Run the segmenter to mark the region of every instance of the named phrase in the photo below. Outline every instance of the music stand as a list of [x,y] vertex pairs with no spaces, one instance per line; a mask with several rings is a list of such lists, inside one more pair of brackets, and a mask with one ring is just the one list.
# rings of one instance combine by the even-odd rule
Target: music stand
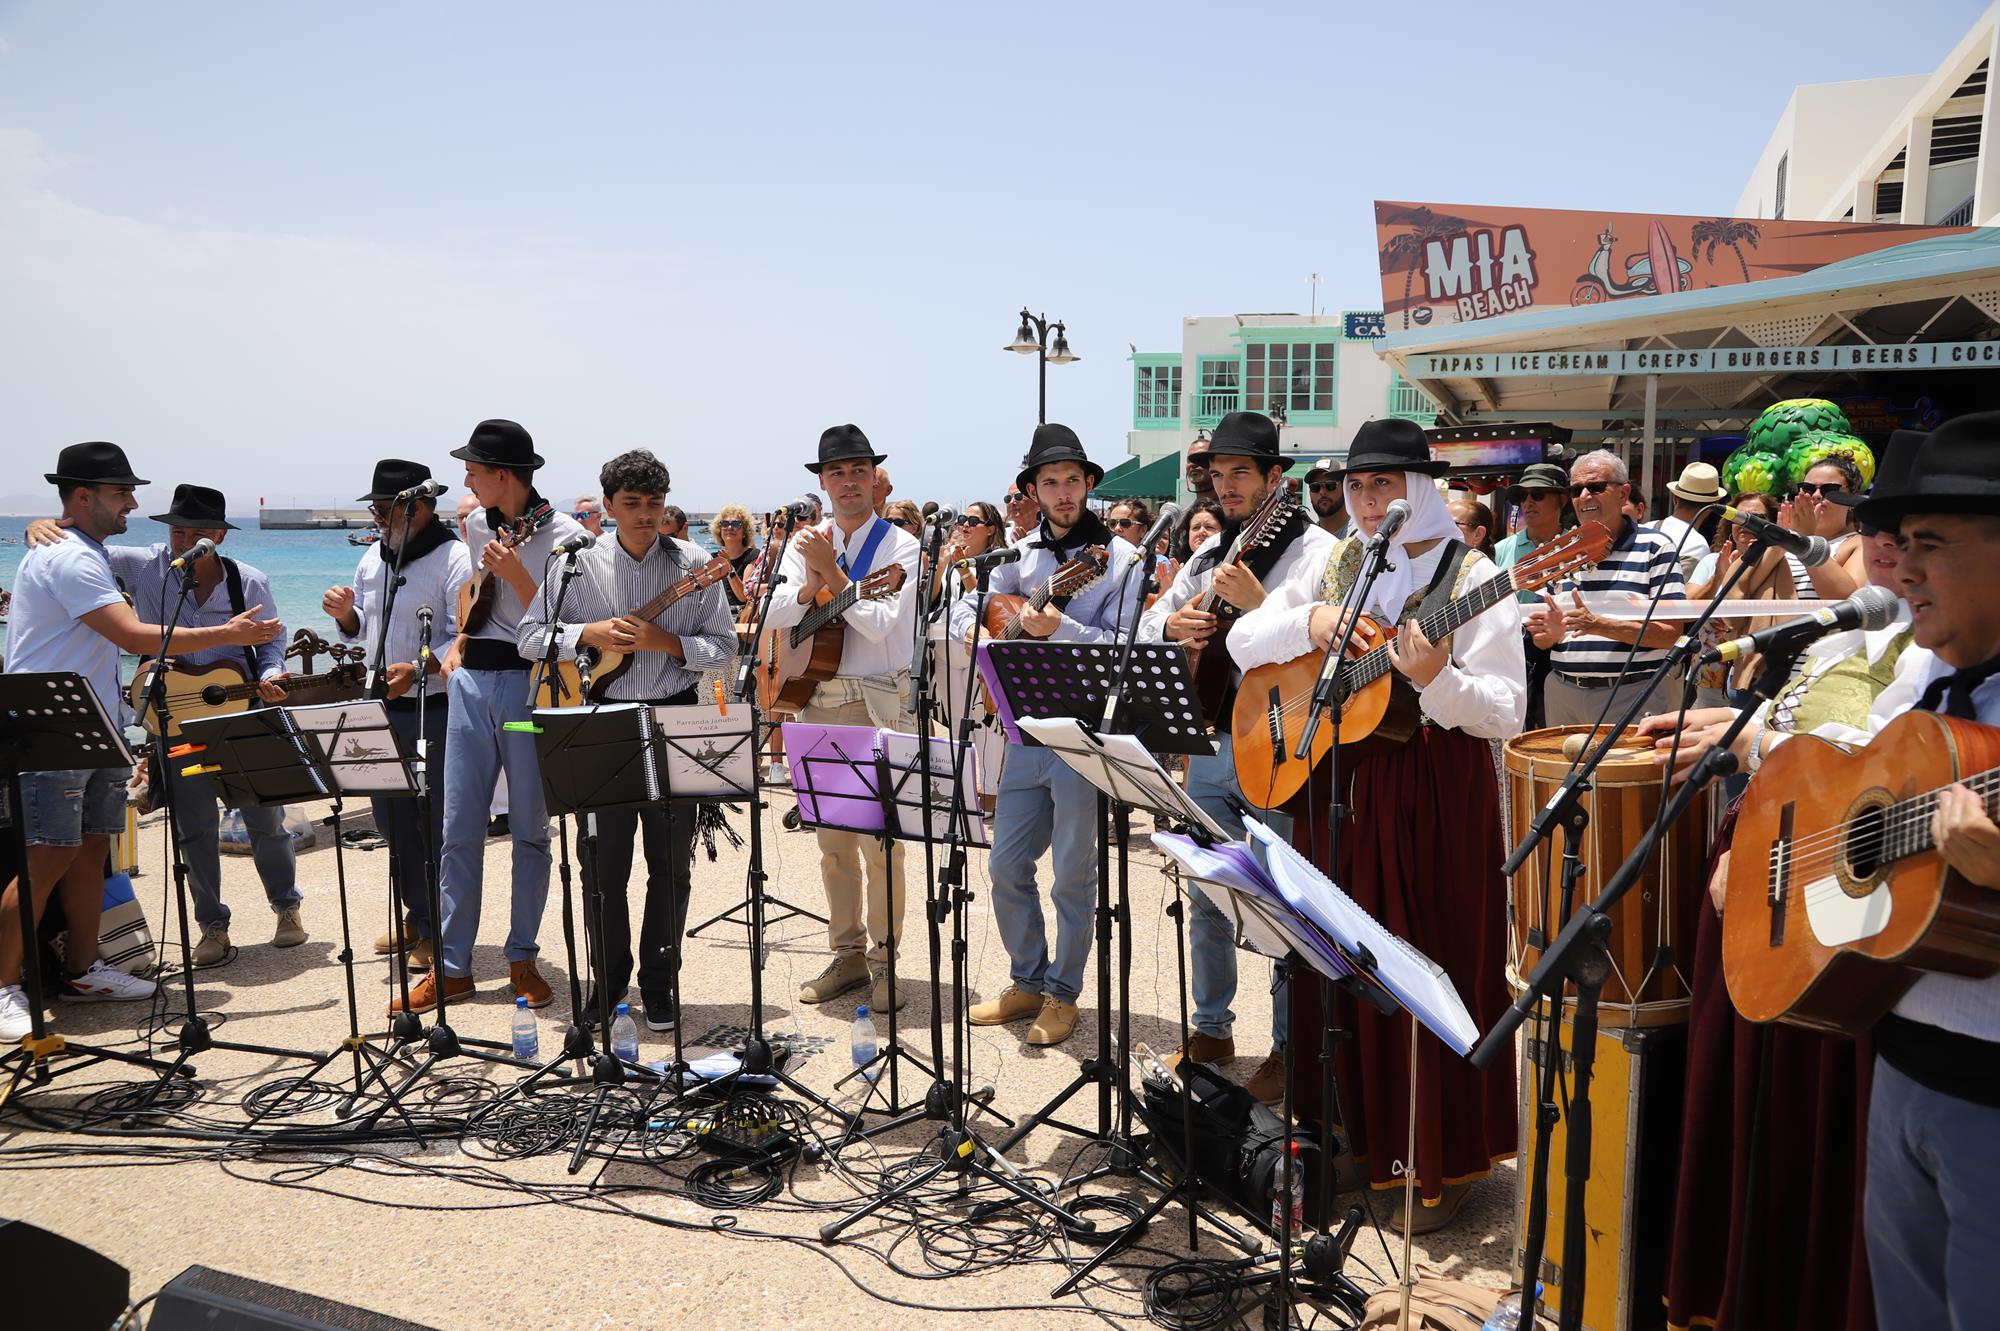
[[77,1069],[112,1060],[168,1074],[193,1075],[179,1065],[74,1041],[48,1031],[44,1017],[45,983],[41,968],[22,799],[22,776],[30,772],[131,767],[135,759],[85,678],[73,671],[0,674],[0,716],[6,720],[0,736],[0,772],[5,778],[6,804],[0,813],[9,827],[19,868],[17,891],[23,954],[23,976],[30,1008],[31,1032],[0,1061],[0,1068],[12,1064],[12,1074],[0,1098],[0,1109],[8,1103],[23,1077],[31,1077],[36,1085],[46,1085],[53,1076],[47,1062],[56,1054],[73,1053],[84,1057]]

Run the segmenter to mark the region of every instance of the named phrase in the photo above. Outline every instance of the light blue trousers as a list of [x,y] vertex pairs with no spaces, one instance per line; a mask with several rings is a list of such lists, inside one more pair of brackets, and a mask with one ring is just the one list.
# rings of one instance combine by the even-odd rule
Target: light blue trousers
[[[1011,979],[1018,988],[1075,1003],[1092,946],[1092,923],[1097,893],[1098,791],[1045,748],[1022,746],[1009,748],[998,793],[989,866],[995,921],[1011,963]],[[1037,860],[1053,846],[1054,879],[1049,894],[1056,912],[1056,947],[1051,961],[1036,874]]]
[[1868,1124],[1865,1229],[1878,1323],[1882,1331],[1962,1331],[1993,1326],[2000,1300],[2000,1215],[1994,1204],[2000,1193],[2000,1111],[1924,1087],[1878,1057],[1875,1063]]
[[[1237,949],[1233,926],[1202,892],[1190,886],[1187,893],[1192,906],[1189,916],[1189,986],[1193,1009],[1191,1024],[1197,1031],[1217,1039],[1233,1037],[1234,1014],[1230,1006],[1238,988]],[[1232,740],[1227,734],[1217,736],[1218,752],[1213,756],[1190,756],[1187,789],[1190,798],[1237,840],[1245,835],[1242,820],[1228,802],[1231,797],[1241,798],[1234,767]],[[1288,993],[1283,988],[1273,994],[1272,1031],[1274,1048],[1283,1048],[1289,1031]],[[1258,819],[1281,835],[1289,837],[1292,819],[1284,814],[1265,812]]]
[[[202,926],[228,924],[232,913],[220,894],[220,855],[218,841],[221,814],[214,784],[202,777],[185,777],[178,773],[179,762],[162,762],[172,799],[180,852],[187,865],[187,878],[195,920]],[[303,899],[295,884],[295,852],[284,824],[286,811],[284,806],[265,806],[240,809],[251,842],[253,862],[274,913],[297,907]]]
[[450,976],[470,976],[480,915],[486,830],[498,774],[505,771],[509,794],[509,824],[512,836],[512,889],[510,927],[504,955],[509,962],[532,960],[538,955],[537,939],[548,891],[551,859],[547,818],[533,734],[502,729],[506,722],[530,720],[529,671],[461,669],[451,675],[443,788],[445,846],[441,868],[444,972]]

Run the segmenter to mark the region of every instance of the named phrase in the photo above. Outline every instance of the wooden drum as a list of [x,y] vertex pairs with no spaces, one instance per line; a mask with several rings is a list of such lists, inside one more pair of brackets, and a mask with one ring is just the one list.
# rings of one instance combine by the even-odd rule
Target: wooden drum
[[[1688,978],[1710,834],[1709,795],[1705,791],[1663,840],[1637,885],[1610,911],[1611,930],[1607,945],[1612,970],[1601,992],[1600,1023],[1608,1027],[1655,1026],[1687,1020],[1690,993]],[[1623,734],[1597,772],[1581,803],[1589,816],[1580,852],[1582,865],[1572,909],[1596,897],[1654,821],[1664,801],[1661,768],[1653,762],[1651,741]],[[1509,980],[1518,990],[1566,921],[1561,914],[1561,872],[1567,834],[1559,827],[1512,879],[1509,918]],[[1510,846],[1517,843],[1569,773],[1577,744],[1592,728],[1572,725],[1527,732],[1504,745]]]

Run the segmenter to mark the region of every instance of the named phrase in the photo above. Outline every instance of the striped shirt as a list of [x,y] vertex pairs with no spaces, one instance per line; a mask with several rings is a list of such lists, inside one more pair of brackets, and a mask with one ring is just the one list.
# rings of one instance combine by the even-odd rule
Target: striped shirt
[[[1685,600],[1685,584],[1674,554],[1674,544],[1657,531],[1635,526],[1627,519],[1623,531],[1602,562],[1576,571],[1551,591],[1559,605],[1570,605],[1567,593],[1573,590],[1587,595],[1608,592],[1639,593],[1650,599]],[[1553,646],[1551,658],[1554,671],[1569,676],[1615,676],[1623,670],[1649,671],[1668,655],[1665,648],[1636,648],[1627,641],[1595,634],[1573,634]]]

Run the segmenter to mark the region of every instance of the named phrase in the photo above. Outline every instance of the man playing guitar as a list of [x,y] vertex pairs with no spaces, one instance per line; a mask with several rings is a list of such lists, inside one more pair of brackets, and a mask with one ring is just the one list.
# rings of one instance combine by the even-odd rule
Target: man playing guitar
[[[1140,640],[1182,642],[1220,655],[1216,663],[1240,681],[1241,672],[1228,657],[1226,644],[1237,615],[1261,606],[1268,592],[1303,567],[1322,571],[1336,538],[1293,506],[1274,524],[1275,534],[1234,563],[1226,559],[1245,524],[1285,481],[1286,460],[1279,451],[1277,426],[1259,411],[1225,415],[1213,433],[1207,468],[1226,523],[1221,533],[1196,549],[1183,573],[1140,620]],[[1206,897],[1196,892],[1190,924],[1190,980],[1194,1031],[1186,1054],[1201,1063],[1224,1064],[1235,1058],[1231,1005],[1237,984],[1234,928]],[[1215,728],[1217,754],[1189,759],[1187,793],[1235,839],[1243,837],[1243,825],[1230,800],[1243,796],[1236,777],[1229,726],[1230,691],[1208,723]],[[1288,1026],[1285,994],[1279,992],[1273,1001],[1273,1050],[1246,1085],[1266,1101],[1282,1098],[1282,1051]],[[1212,587],[1222,605],[1222,614],[1195,605]],[[1274,828],[1288,835],[1291,819],[1280,814],[1269,819]]]
[[[990,870],[995,919],[1011,962],[1011,983],[995,998],[972,1006],[968,1018],[976,1025],[997,1025],[1033,1016],[1027,1042],[1051,1046],[1069,1037],[1077,1021],[1077,1001],[1092,940],[1091,926],[1096,897],[1097,798],[1095,788],[1042,747],[1021,747],[1008,754],[997,799]],[[1018,612],[1025,635],[1058,641],[1111,642],[1134,625],[1140,581],[1132,562],[1137,548],[1114,534],[1084,504],[1104,470],[1089,459],[1070,427],[1052,423],[1038,426],[1015,487],[1035,500],[1042,515],[1038,532],[1024,542],[1021,560],[998,568],[989,585],[994,595],[1029,595],[1081,551],[1106,549],[1108,573],[1074,595]],[[1054,845],[1052,896],[1057,918],[1056,948],[1050,958],[1036,877],[1036,862]],[[950,632],[962,639],[972,628],[975,597],[954,605]]]
[[[910,590],[920,575],[918,539],[876,515],[874,497],[879,464],[885,460],[856,425],[831,426],[820,437],[817,462],[805,464],[816,475],[832,509],[831,523],[800,528],[784,549],[765,627],[776,631],[797,625],[825,592],[837,595],[858,581],[893,564],[903,566],[903,588],[881,600],[859,599],[845,614],[846,637],[837,674],[819,684],[799,714],[800,722],[913,730],[914,722],[904,707],[911,665],[915,600]],[[823,971],[800,988],[800,1001],[817,1005],[871,980],[870,1007],[880,1010],[903,1005],[888,962],[887,943],[900,937],[904,898],[903,852],[899,842],[885,856],[879,837],[822,828],[816,830],[828,907],[831,959]]]
[[[636,449],[610,460],[599,473],[606,513],[617,523],[616,537],[582,552],[560,608],[550,603],[554,593],[536,598],[521,623],[517,641],[522,655],[543,660],[550,631],[556,634],[558,660],[576,660],[579,648],[634,654],[631,665],[607,686],[604,701],[679,705],[692,704],[703,672],[723,669],[733,657],[736,642],[726,589],[718,582],[681,598],[649,620],[632,613],[710,561],[700,546],[661,533],[670,472],[651,452]],[[691,878],[694,813],[691,805],[677,804],[597,813],[597,863],[605,952],[599,963],[612,1007],[624,999],[633,965],[627,893],[636,831],[642,832],[647,866],[647,888],[637,974],[647,1026],[656,1031],[671,1030],[678,1019],[672,1003]],[[593,1023],[601,1008],[593,991],[583,1019]]]
[[488,420],[477,425],[467,444],[451,454],[466,463],[466,484],[482,505],[467,517],[467,546],[476,566],[497,579],[497,589],[476,628],[463,621],[442,663],[449,696],[448,749],[444,772],[444,850],[441,867],[443,944],[438,964],[410,994],[411,1011],[428,1011],[440,1002],[459,1002],[473,993],[472,950],[480,916],[487,821],[498,776],[506,773],[512,853],[511,920],[505,951],[513,990],[533,1007],[547,1006],[554,994],[537,968],[539,923],[545,906],[551,864],[547,818],[532,734],[506,730],[507,723],[530,720],[530,664],[517,650],[518,627],[558,543],[588,534],[566,514],[555,513],[533,485],[533,472],[544,465],[527,430],[511,420]]

